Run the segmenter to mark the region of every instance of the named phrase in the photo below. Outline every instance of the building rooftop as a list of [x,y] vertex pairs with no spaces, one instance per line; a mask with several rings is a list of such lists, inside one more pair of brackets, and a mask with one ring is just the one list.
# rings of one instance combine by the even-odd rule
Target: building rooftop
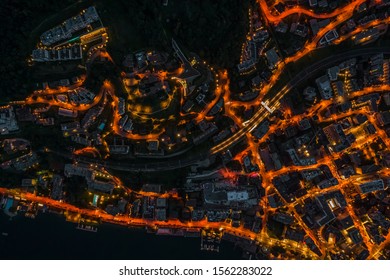
[[268,64],[268,66],[270,69],[274,69],[280,61],[280,58],[278,54],[277,53],[275,48],[271,48],[273,49],[268,50],[265,54]]
[[5,135],[18,130],[19,128],[15,115],[14,111],[12,106],[3,106],[5,107],[0,107],[0,135]]

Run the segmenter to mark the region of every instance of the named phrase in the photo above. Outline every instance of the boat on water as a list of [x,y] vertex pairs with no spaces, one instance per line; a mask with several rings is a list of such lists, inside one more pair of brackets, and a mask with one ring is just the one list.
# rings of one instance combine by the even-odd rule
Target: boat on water
[[4,232],[2,232],[3,237],[4,236],[8,236],[8,233]]
[[87,225],[79,223],[76,228],[80,230],[82,230],[92,232],[97,232],[98,228],[90,225]]

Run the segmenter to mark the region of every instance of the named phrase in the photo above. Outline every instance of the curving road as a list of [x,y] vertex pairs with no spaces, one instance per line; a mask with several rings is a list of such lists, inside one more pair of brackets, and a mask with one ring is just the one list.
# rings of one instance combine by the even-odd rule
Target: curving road
[[312,11],[302,7],[296,6],[285,11],[276,16],[272,14],[269,9],[266,1],[260,0],[262,1],[258,1],[263,12],[267,16],[268,21],[276,23],[291,15],[296,14],[304,14],[310,17],[322,19],[330,18],[335,17],[343,13],[349,12],[353,12],[357,6],[358,6],[366,0],[358,0],[351,3],[343,7],[337,9],[330,13],[318,14]]

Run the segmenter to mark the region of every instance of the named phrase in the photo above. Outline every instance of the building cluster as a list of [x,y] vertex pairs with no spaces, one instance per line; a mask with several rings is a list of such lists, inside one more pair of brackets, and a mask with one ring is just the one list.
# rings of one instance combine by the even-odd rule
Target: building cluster
[[[142,73],[146,70],[148,65],[155,67],[156,71],[161,70],[172,67],[176,67],[173,65],[171,65],[173,62],[169,60],[169,56],[166,52],[151,51],[147,52],[143,51],[140,51],[126,55],[122,63],[125,69],[126,75],[127,77],[131,77],[133,74]],[[125,85],[131,85],[134,80],[128,79],[130,80],[125,80]],[[172,70],[174,69],[169,69]]]
[[[121,136],[155,134],[155,130],[164,130],[156,137],[150,137],[146,140],[140,141],[131,141],[130,145],[117,137],[109,142],[109,149],[114,154],[126,155],[132,152],[137,156],[161,156],[175,151],[192,142],[197,145],[213,137],[214,141],[220,141],[229,135],[229,131],[219,131],[216,124],[201,120],[198,124],[195,120],[179,125],[180,119],[174,119],[170,118],[170,122],[156,124],[156,119],[151,117],[155,112],[159,113],[171,109],[174,95],[180,93],[180,105],[182,115],[201,112],[210,106],[207,116],[214,116],[221,112],[225,101],[220,97],[211,107],[211,103],[215,97],[211,89],[216,76],[209,67],[196,56],[187,58],[173,39],[172,44],[176,58],[163,52],[153,51],[140,51],[127,55],[122,63],[125,71],[122,76],[124,85],[129,94],[127,98],[119,97],[116,109],[119,116],[115,121],[115,126]],[[200,76],[201,83],[193,82]]]
[[68,19],[59,25],[58,25],[43,33],[40,37],[41,43],[39,43],[37,49],[33,49],[31,60],[37,62],[49,62],[64,61],[81,60],[83,57],[83,52],[88,49],[87,56],[90,56],[94,50],[95,51],[103,47],[107,42],[108,36],[104,27],[103,27],[95,7],[93,6],[87,8],[77,15]]
[[21,187],[27,191],[33,193],[38,191],[44,191],[51,199],[59,201],[63,200],[65,196],[64,193],[65,178],[61,175],[45,170],[43,170],[33,175],[30,173],[29,177],[21,179]]
[[0,164],[0,168],[4,170],[9,170],[9,169],[18,171],[20,171],[18,172],[30,170],[29,169],[37,167],[39,163],[39,159],[36,153],[32,151],[30,151],[30,152],[3,162]]
[[[348,20],[343,24],[334,29],[327,31],[318,41],[318,48],[336,43],[339,38],[343,36],[352,36],[353,43],[357,45],[360,44],[364,45],[376,40],[387,31],[387,23],[378,24],[374,25],[375,21],[380,20],[386,20],[389,11],[387,3],[378,2],[372,3],[363,2],[356,10],[358,11]],[[314,18],[302,16],[298,15],[292,15],[276,23],[273,28],[276,33],[276,37],[283,54],[290,56],[304,48],[306,40],[315,38],[323,28],[331,24],[333,20],[331,18],[323,19]],[[280,13],[290,6],[289,2],[294,3],[293,5],[305,6],[314,12],[318,9],[318,13],[330,13],[339,7],[340,1],[315,0],[311,1],[294,1],[278,2],[273,8]],[[373,24],[372,28],[369,24]]]
[[[52,126],[59,125],[61,131],[64,137],[69,137],[74,142],[82,146],[102,145],[101,133],[105,126],[107,120],[99,117],[102,113],[107,102],[107,92],[103,91],[101,93],[102,99],[96,105],[86,110],[77,110],[79,106],[83,109],[94,101],[96,97],[94,93],[83,87],[78,87],[63,93],[53,95],[57,106],[47,105],[37,107],[33,110],[26,106],[22,106],[16,110],[19,121],[26,122],[34,122],[39,125],[48,126]],[[58,107],[58,105],[63,106],[65,107]]]
[[248,211],[258,205],[260,197],[264,194],[264,190],[261,186],[261,180],[259,176],[242,175],[236,178],[225,178],[218,172],[213,174],[195,174],[188,176],[185,188],[187,198],[186,203],[191,211],[191,219],[197,221],[207,218],[208,221],[219,222],[229,222],[234,227],[238,227],[242,225],[251,230],[258,232],[261,222],[254,212]]
[[66,177],[77,176],[82,177],[86,180],[89,191],[90,190],[96,191],[104,193],[112,193],[112,192],[116,186],[116,184],[113,179],[112,175],[111,175],[105,171],[99,170],[90,165],[77,164],[66,164],[65,166],[64,173]]
[[[362,4],[359,9],[359,13],[353,18],[347,21],[340,29],[340,34],[344,35],[348,35],[354,33],[352,40],[355,45],[365,45],[376,40],[387,31],[388,26],[388,22],[377,24],[373,24],[380,20],[387,20],[389,10],[387,5],[383,3],[382,4],[378,2],[379,3],[373,3],[369,6],[365,3]],[[357,29],[359,32],[355,34]]]
[[132,119],[130,119],[128,115],[124,115],[119,119],[118,124],[119,128],[123,131],[129,133],[133,130],[133,123]]
[[13,106],[2,106],[4,107],[0,107],[0,135],[6,135],[19,130],[18,121],[17,123],[16,117]]
[[242,74],[248,73],[255,69],[256,65],[260,58],[260,54],[269,41],[269,34],[268,30],[264,27],[257,10],[253,11],[249,10],[250,29],[247,38],[242,47],[242,51],[240,59],[240,63],[237,65],[238,71]]
[[21,214],[29,218],[34,219],[40,211],[44,212],[47,210],[47,206],[33,202],[29,202],[24,199],[22,199],[18,196],[14,197],[15,196],[6,196],[0,195],[0,209],[4,211],[8,216],[13,217],[17,215],[17,214]]
[[[177,194],[173,193],[162,193],[161,185],[151,184],[145,184],[142,188],[140,192],[135,195],[131,200],[122,198],[113,203],[108,204],[105,209],[107,213],[114,215],[127,215],[132,218],[137,219],[141,219],[153,221],[157,221],[180,220],[185,219],[186,215],[186,209],[183,202],[177,198]],[[172,228],[166,229],[167,230],[161,229],[157,234],[172,234]]]
[[[267,228],[280,237],[308,244],[304,229],[308,228],[315,232],[323,227],[321,238],[333,246],[337,252],[333,258],[351,258],[364,259],[368,257],[368,249],[365,240],[377,245],[384,241],[387,235],[389,225],[387,201],[389,197],[388,149],[390,132],[388,128],[387,113],[389,108],[388,92],[382,90],[390,86],[388,71],[388,60],[382,53],[376,55],[350,59],[326,69],[326,74],[315,79],[315,85],[310,85],[304,89],[302,97],[312,103],[315,99],[317,103],[310,109],[297,107],[296,103],[286,100],[283,106],[289,106],[289,110],[299,113],[308,110],[293,121],[286,119],[279,120],[274,118],[263,121],[252,133],[254,138],[263,140],[259,147],[259,153],[266,172],[262,174],[272,179],[272,184],[277,191],[268,193],[267,199],[270,207],[280,210],[287,205],[292,205],[298,214],[299,225],[276,218]],[[312,251],[320,252],[315,243],[311,243]],[[356,217],[351,217],[351,211],[355,211]],[[286,215],[292,215],[291,208]],[[226,166],[236,171],[232,165]],[[375,204],[367,203],[375,199]]]
[[69,39],[71,39],[73,34],[80,30],[88,27],[92,23],[99,20],[99,16],[94,6],[92,6],[82,11],[80,14],[68,19],[61,24],[43,33],[40,37],[42,44],[46,46],[49,46],[55,43]]
[[67,92],[67,95],[57,95],[57,99],[62,102],[66,102],[70,101],[71,104],[79,105],[82,104],[88,104],[92,102],[95,97],[95,94],[89,90],[83,87],[80,87],[73,90]]
[[123,63],[124,70],[123,81],[124,86],[129,94],[129,102],[120,96],[117,110],[120,117],[116,125],[122,133],[129,133],[145,135],[151,132],[154,126],[142,124],[136,120],[139,113],[147,115],[152,113],[166,110],[169,106],[172,100],[173,91],[171,88],[175,83],[170,74],[168,77],[168,72],[174,72],[180,66],[176,60],[171,58],[167,53],[156,51],[139,51],[125,56]]
[[[367,241],[377,245],[385,240],[389,223],[387,202],[383,203],[389,199],[389,175],[387,171],[390,156],[387,150],[389,146],[390,126],[390,96],[386,89],[390,87],[389,70],[389,60],[383,53],[349,59],[329,67],[323,75],[318,76],[301,91],[299,97],[289,96],[280,102],[283,107],[250,131],[258,152],[263,165],[259,168],[256,163],[256,156],[250,151],[242,151],[242,145],[237,145],[224,152],[220,157],[229,172],[250,175],[259,172],[262,179],[270,180],[274,189],[267,192],[267,203],[276,214],[269,218],[267,225],[262,224],[262,214],[258,213],[253,219],[252,229],[260,229],[266,226],[269,233],[280,238],[306,245],[319,256],[321,252],[319,243],[307,232],[322,229],[320,239],[334,247],[337,252],[333,258],[349,258],[364,259],[368,257]],[[201,219],[206,216],[209,221],[231,220],[234,211],[241,211],[241,223],[245,223],[245,202],[251,201],[250,191],[230,179],[223,181],[211,177],[199,183],[193,178],[187,181],[187,197],[197,198],[191,219]],[[208,130],[212,131],[212,123],[202,121],[198,127],[204,132],[200,135],[206,137]],[[293,98],[304,99],[310,107],[294,102]],[[373,209],[370,205],[369,200],[379,201]],[[355,214],[351,214],[351,205],[358,209]],[[261,187],[257,187],[257,194],[261,193]],[[206,178],[198,173],[195,177]],[[213,211],[200,209],[202,206]]]
[[[132,101],[131,104],[142,104],[149,106],[147,110],[140,106],[136,107],[128,107],[131,106],[123,97],[119,98],[118,108],[117,108],[120,118],[116,124],[123,133],[146,134],[148,133],[148,129],[144,126],[140,125],[134,121],[134,118],[138,112],[145,110],[146,113],[151,113],[152,106],[147,105],[151,99],[158,100],[160,101],[158,103],[169,102],[167,100],[172,93],[166,74],[166,69],[171,62],[168,58],[168,54],[164,52],[151,51],[147,52],[143,51],[127,54],[123,62],[125,73],[123,79],[123,83],[126,89],[129,93]],[[160,109],[164,109],[162,105]],[[127,154],[128,149],[125,149]]]
[[35,85],[36,93],[42,93],[46,90],[60,90],[65,87],[71,87],[76,86],[81,83],[84,82],[86,76],[82,74],[81,75],[73,76],[70,77],[57,80],[48,80],[41,82],[43,83],[38,83]]
[[82,59],[82,48],[80,44],[75,44],[73,45],[68,47],[64,47],[51,49],[41,48],[43,49],[37,49],[33,50],[32,55],[32,59],[33,61],[42,62],[49,62],[62,61],[77,60]]
[[[66,137],[70,136],[72,141],[82,146],[87,147],[91,147],[93,143],[96,146],[102,145],[101,133],[105,126],[105,121],[98,118],[102,113],[104,109],[103,105],[99,106],[96,106],[88,110],[80,120],[76,119],[68,121],[61,123],[61,130],[64,136]],[[97,124],[97,127],[93,129],[90,129],[93,124]],[[68,115],[68,117],[74,118],[77,116],[72,116]]]

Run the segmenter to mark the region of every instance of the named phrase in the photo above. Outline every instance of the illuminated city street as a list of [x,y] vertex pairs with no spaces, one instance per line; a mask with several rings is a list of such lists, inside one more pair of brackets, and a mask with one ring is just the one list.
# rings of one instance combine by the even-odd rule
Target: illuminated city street
[[[187,42],[184,38],[196,32],[182,30],[181,14],[168,11],[183,8],[167,0],[144,13],[159,14],[141,36],[152,37],[154,41],[129,47],[116,19],[110,13],[111,6],[78,4],[82,9],[42,31],[35,39],[34,47],[24,62],[29,67],[31,84],[28,95],[3,102],[0,108],[0,207],[7,216],[23,215],[32,218],[48,209],[66,217],[67,222],[78,224],[76,228],[95,233],[102,223],[146,229],[148,233],[199,238],[201,250],[218,252],[221,240],[233,241],[249,259],[388,259],[390,254],[390,96],[389,1],[352,0],[348,1],[253,1],[245,6],[245,30],[240,30],[239,41],[224,39],[218,49],[230,44],[228,56],[218,52],[227,62],[222,63],[207,52],[208,48]],[[156,28],[163,30],[153,38]],[[202,14],[200,22],[208,22]],[[210,41],[218,37],[210,34]]]

